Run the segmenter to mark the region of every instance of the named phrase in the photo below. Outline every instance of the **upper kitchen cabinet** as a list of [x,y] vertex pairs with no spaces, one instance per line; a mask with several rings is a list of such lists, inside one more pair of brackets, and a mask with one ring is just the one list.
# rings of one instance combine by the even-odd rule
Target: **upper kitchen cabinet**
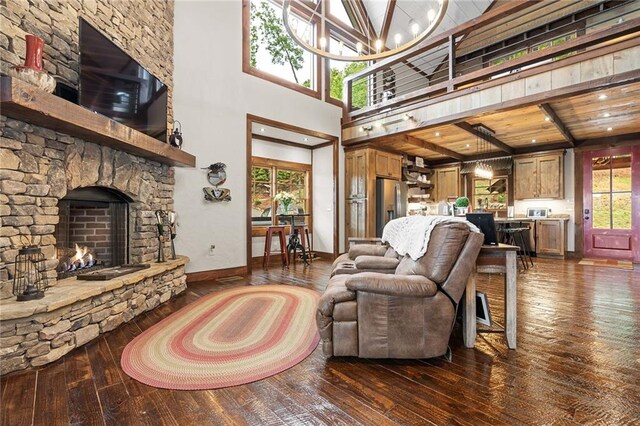
[[434,201],[446,201],[448,197],[457,197],[461,194],[460,189],[460,167],[458,166],[453,167],[439,168],[434,170],[435,189],[434,190]]
[[563,171],[564,163],[564,151],[561,151],[539,155],[529,155],[525,157],[518,157],[514,159],[514,199],[519,200],[539,198],[560,199],[564,198],[564,175]]
[[372,151],[375,158],[375,174],[379,177],[401,180],[402,159],[401,155],[384,152],[375,150],[376,151]]

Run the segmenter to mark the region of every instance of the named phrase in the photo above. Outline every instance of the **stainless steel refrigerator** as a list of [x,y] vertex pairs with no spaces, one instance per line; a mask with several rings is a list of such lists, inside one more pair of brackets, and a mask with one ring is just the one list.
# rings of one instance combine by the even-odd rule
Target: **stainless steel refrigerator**
[[401,181],[378,178],[376,181],[376,237],[381,237],[383,229],[387,222],[398,217],[405,217],[407,210],[407,184]]

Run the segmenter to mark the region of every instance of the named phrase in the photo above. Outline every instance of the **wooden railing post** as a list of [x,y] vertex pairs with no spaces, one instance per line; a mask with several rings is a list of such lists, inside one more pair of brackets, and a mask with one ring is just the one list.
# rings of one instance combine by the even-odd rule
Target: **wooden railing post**
[[447,87],[447,91],[450,92],[454,90],[453,80],[455,77],[455,49],[456,51],[455,40],[456,38],[454,34],[450,34],[448,38],[448,55],[449,59],[448,63],[449,79],[450,84]]
[[345,105],[345,110],[350,113],[353,109],[352,96],[353,80],[349,80],[347,81],[346,81],[343,87],[343,97]]

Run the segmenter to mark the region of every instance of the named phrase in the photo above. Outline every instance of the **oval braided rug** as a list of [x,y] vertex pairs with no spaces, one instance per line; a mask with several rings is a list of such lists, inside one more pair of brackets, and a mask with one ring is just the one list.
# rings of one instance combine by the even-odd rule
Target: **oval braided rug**
[[294,286],[278,285],[263,285],[233,288],[205,296],[159,322],[145,331],[126,346],[121,358],[121,366],[129,376],[148,385],[167,389],[188,390],[215,389],[253,382],[286,370],[305,359],[317,346],[319,338],[314,319],[319,295],[314,291]]

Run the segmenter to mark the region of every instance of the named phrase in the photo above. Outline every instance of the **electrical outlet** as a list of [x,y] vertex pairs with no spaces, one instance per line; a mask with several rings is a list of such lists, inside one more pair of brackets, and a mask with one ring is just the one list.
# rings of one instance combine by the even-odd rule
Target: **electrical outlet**
[[215,247],[217,247],[213,244],[211,244],[209,250],[209,256],[214,256],[215,252]]

